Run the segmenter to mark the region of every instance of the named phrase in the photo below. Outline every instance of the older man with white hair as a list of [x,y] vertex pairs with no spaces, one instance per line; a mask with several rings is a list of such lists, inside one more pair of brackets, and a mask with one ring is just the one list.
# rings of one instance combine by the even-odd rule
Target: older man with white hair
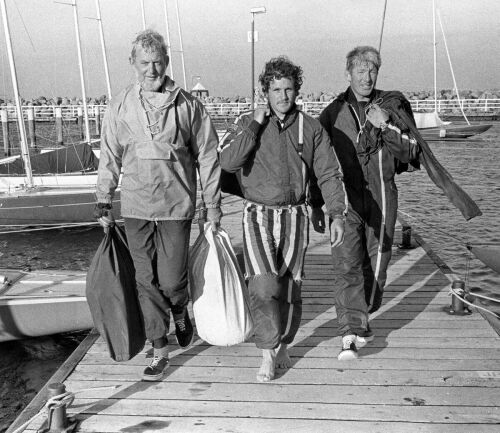
[[168,335],[170,310],[175,324],[177,342],[182,347],[187,347],[193,339],[193,328],[188,314],[187,263],[191,224],[195,214],[198,170],[206,216],[216,230],[221,219],[220,200],[220,171],[217,153],[218,138],[208,113],[198,100],[179,87],[165,74],[169,61],[166,44],[160,34],[151,30],[144,30],[134,39],[130,59],[137,80],[112,99],[103,121],[95,216],[105,226],[111,209],[111,203],[122,170],[121,195],[121,213],[124,219],[129,248],[135,265],[138,294],[144,320],[146,336],[152,343],[154,351],[153,360],[143,373],[143,380],[161,380],[168,363]]

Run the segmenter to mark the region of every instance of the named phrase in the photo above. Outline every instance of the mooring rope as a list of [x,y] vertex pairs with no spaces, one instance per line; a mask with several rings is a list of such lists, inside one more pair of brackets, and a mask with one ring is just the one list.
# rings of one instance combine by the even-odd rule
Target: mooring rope
[[46,403],[40,411],[16,429],[11,433],[19,433],[25,430],[27,426],[31,424],[34,420],[45,413],[47,414],[47,419],[51,418],[49,416],[50,411],[63,406],[68,407],[73,403],[76,394],[88,391],[101,390],[112,389],[116,389],[120,385],[116,385],[112,386],[106,386],[102,387],[88,388],[73,392],[65,392],[61,394],[54,396],[48,399]]

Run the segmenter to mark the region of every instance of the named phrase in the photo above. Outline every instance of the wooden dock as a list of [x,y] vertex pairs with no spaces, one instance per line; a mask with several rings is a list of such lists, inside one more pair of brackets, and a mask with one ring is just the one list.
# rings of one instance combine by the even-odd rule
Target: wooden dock
[[[291,350],[293,368],[279,373],[274,381],[264,384],[256,382],[255,376],[260,364],[260,352],[251,342],[231,347],[213,347],[198,339],[184,351],[171,344],[171,365],[161,382],[142,382],[140,376],[153,349],[149,346],[130,362],[116,363],[111,360],[101,339],[91,334],[51,381],[63,381],[68,391],[75,392],[75,400],[67,411],[78,420],[78,432],[199,432],[268,433],[285,432],[372,432],[388,433],[438,432],[469,433],[500,431],[500,338],[479,313],[463,316],[450,315],[442,309],[450,305],[448,270],[423,244],[413,249],[399,249],[396,245],[389,271],[384,304],[370,319],[376,339],[360,350],[358,361],[337,361],[340,343],[332,294],[331,265],[327,240],[311,230],[311,244],[306,263],[306,278],[303,289],[304,307],[302,324]],[[234,238],[235,247],[241,245],[240,202],[231,198],[225,200],[223,225]],[[17,421],[17,425],[37,411],[45,398],[43,391]],[[36,431],[40,426],[42,417],[29,424],[27,431]]]

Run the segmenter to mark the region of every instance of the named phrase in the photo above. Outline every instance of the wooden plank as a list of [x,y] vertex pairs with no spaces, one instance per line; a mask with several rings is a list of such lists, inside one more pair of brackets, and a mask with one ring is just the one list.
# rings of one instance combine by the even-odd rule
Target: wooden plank
[[[413,385],[424,386],[443,386],[447,387],[460,386],[478,386],[500,388],[500,374],[496,371],[457,371],[453,370],[445,371],[418,371],[412,370],[410,376],[407,371],[395,370],[357,370],[339,369],[332,371],[316,369],[308,370],[301,370],[293,368],[285,372],[281,372],[273,383],[280,384],[325,384],[356,385],[391,386]],[[255,383],[256,370],[252,368],[191,367],[183,365],[179,368],[175,367],[169,368],[163,380],[167,382],[172,381],[239,383]],[[135,381],[140,377],[144,366],[119,365],[89,365],[77,365],[72,375],[72,380],[100,380],[104,382],[112,380]]]
[[[322,357],[313,357],[308,355],[307,357],[291,356],[294,369],[330,369],[371,370],[420,370],[427,371],[431,370],[482,371],[500,371],[500,363],[498,359],[418,359],[372,359],[360,358],[355,362],[348,364],[337,360],[336,356]],[[255,352],[254,356],[231,356],[219,355],[213,356],[202,353],[198,356],[179,354],[170,359],[171,366],[228,367],[238,367],[259,368],[261,360],[260,353]],[[110,359],[109,354],[102,352],[88,352],[79,364],[83,366],[87,364],[117,366],[122,365],[143,366],[147,364],[146,354],[140,355],[129,361],[117,363]]]
[[216,417],[223,416],[272,419],[278,414],[280,418],[289,420],[309,418],[308,419],[372,421],[399,422],[434,422],[492,424],[500,424],[500,407],[462,407],[460,411],[456,411],[452,408],[444,406],[397,405],[396,406],[371,404],[364,406],[363,410],[359,410],[359,405],[345,404],[328,404],[309,402],[298,404],[286,402],[275,402],[271,405],[267,402],[252,401],[251,405],[244,401],[235,401],[229,402],[204,400],[200,401],[184,400],[141,400],[132,398],[122,399],[101,399],[97,401],[77,398],[74,403],[79,409],[80,413],[95,413],[119,416],[124,415],[157,417],[168,413],[171,417],[197,416],[202,417]]
[[[113,415],[100,414],[98,417],[86,415],[78,416],[81,421],[78,428],[78,432],[100,432],[105,433],[128,432],[171,431],[177,433],[195,433],[220,432],[243,433],[274,433],[282,431],[293,433],[304,433],[308,432],[321,433],[341,432],[346,433],[469,433],[473,432],[490,433],[498,433],[498,426],[492,424],[474,425],[471,431],[471,424],[428,423],[423,421],[415,422],[376,422],[351,420],[347,421],[306,419],[293,419],[290,423],[280,418],[269,418],[263,419],[225,416],[219,417],[200,417],[196,416],[174,417],[162,414],[153,418],[147,416]],[[357,408],[353,413],[357,413],[361,408]]]
[[419,405],[424,406],[466,406],[487,407],[494,406],[499,390],[495,388],[468,387],[466,393],[450,393],[449,389],[444,387],[425,387],[413,388],[406,386],[381,387],[377,386],[327,385],[316,385],[286,386],[282,385],[266,386],[259,384],[235,383],[228,387],[226,383],[202,382],[158,382],[153,386],[146,382],[137,382],[111,381],[107,383],[110,389],[92,388],[96,385],[94,381],[82,381],[70,380],[65,383],[69,389],[83,399],[92,399],[111,398],[118,399],[132,395],[135,400],[160,400],[164,399],[241,401],[243,395],[250,402],[277,402],[285,400],[297,403],[317,402],[343,404],[381,404],[409,406]]
[[[360,355],[364,358],[393,359],[495,359],[500,360],[500,353],[498,347],[475,349],[464,349],[450,348],[441,346],[438,349],[425,347],[424,348],[404,347],[391,348],[371,347],[371,344],[362,348]],[[187,349],[177,349],[171,350],[171,357],[175,356],[180,353],[187,355],[194,356],[202,353],[207,356],[220,356],[224,355],[233,356],[260,356],[260,351],[251,343],[236,346],[226,347],[211,346],[198,343]],[[337,350],[340,346],[340,339],[338,339],[339,345],[335,347],[298,345],[298,344],[291,346],[290,351],[293,356],[298,357],[310,356],[317,357],[331,357],[337,353]],[[151,352],[150,348],[147,348],[147,352]],[[93,353],[94,349],[88,351]]]

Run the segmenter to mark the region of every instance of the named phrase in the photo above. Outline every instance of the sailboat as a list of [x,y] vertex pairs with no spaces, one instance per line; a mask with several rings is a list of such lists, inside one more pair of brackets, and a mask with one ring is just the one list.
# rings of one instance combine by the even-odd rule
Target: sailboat
[[[71,3],[73,7],[79,60],[87,143],[74,147],[74,155],[78,161],[77,165],[68,164],[68,150],[64,149],[35,156],[30,156],[19,93],[5,0],[0,1],[15,101],[20,138],[22,164],[15,160],[0,169],[0,173],[8,173],[0,177],[0,226],[14,226],[79,223],[93,221],[92,212],[95,202],[94,192],[97,179],[97,162],[91,148],[82,59],[81,53],[76,0]],[[46,170],[51,173],[33,173],[33,168],[48,167],[64,167],[65,173],[54,173],[54,170]],[[113,206],[118,216],[120,210],[118,190]],[[16,164],[24,169],[24,174],[19,174],[15,168]]]
[[466,124],[459,125],[444,121],[439,117],[437,107],[437,70],[436,13],[435,0],[432,1],[433,12],[433,41],[434,63],[434,111],[430,113],[414,113],[416,125],[423,138],[428,141],[443,140],[460,140],[480,134],[491,128],[492,124],[471,124],[466,116],[461,103],[457,85],[455,78],[447,44],[446,38],[442,24],[441,18],[438,10],[438,16],[443,38],[445,48],[447,55],[460,109],[465,120]]

